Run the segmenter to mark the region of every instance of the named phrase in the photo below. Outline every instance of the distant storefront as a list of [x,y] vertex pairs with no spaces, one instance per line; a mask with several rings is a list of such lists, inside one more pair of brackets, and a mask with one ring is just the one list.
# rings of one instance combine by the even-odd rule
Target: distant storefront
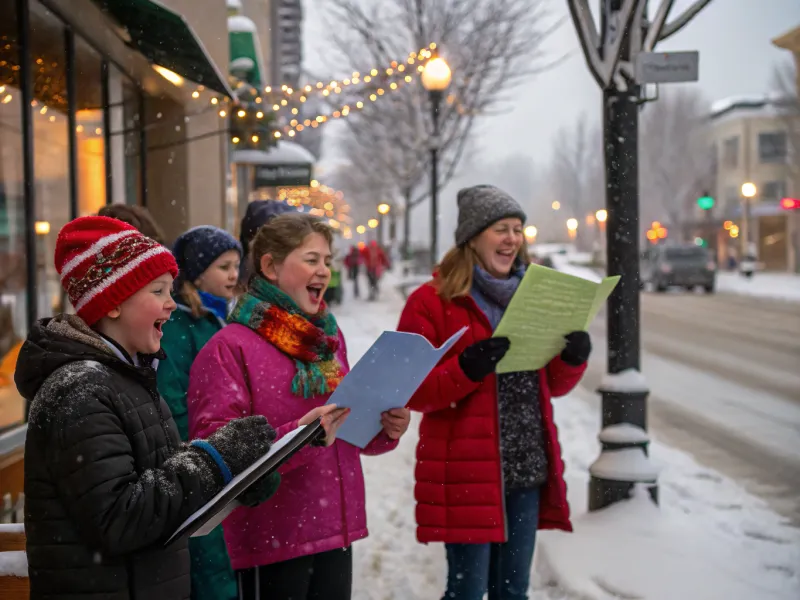
[[[224,225],[227,139],[218,107],[230,94],[226,78],[207,49],[220,37],[219,63],[227,65],[225,5],[215,0],[197,0],[192,3],[142,0],[1,0],[0,5],[0,431],[23,418],[23,410],[13,382],[14,353],[34,319],[50,315],[65,308],[52,258],[57,232],[71,218],[95,213],[106,203],[124,203],[148,207],[172,238],[185,227],[200,223]],[[181,15],[164,7],[171,4],[187,5],[205,16],[205,44]],[[210,23],[219,23],[215,32]]]

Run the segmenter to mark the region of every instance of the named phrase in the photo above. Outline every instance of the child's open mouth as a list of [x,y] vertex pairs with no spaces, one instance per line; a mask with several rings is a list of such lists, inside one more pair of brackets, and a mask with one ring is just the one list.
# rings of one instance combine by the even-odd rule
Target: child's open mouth
[[164,335],[163,334],[162,328],[164,321],[162,320],[158,320],[154,323],[154,327],[158,333],[159,338]]
[[322,291],[324,286],[321,284],[315,284],[306,287],[309,294],[310,299],[312,303],[316,304],[320,302],[322,295]]

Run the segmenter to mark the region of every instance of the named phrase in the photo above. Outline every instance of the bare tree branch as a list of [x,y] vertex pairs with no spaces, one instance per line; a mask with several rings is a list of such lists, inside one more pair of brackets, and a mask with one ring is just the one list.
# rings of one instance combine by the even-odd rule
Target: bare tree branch
[[687,7],[673,22],[665,24],[658,39],[660,41],[668,38],[682,29],[704,8],[712,1],[710,0],[696,0],[692,5]]
[[686,220],[697,197],[713,189],[713,154],[701,133],[707,114],[708,103],[698,90],[680,88],[666,94],[643,113],[639,139],[640,177],[640,198],[642,210],[642,223],[651,220],[664,220],[675,227],[680,227]]
[[[541,70],[553,66],[545,58],[542,47],[545,40],[560,24],[549,16],[546,0],[400,0],[390,3],[378,3],[373,0],[328,0],[329,30],[337,32],[334,41],[337,63],[358,72],[401,60],[410,51],[418,51],[434,41],[452,68],[453,78],[439,113],[439,152],[442,165],[439,187],[445,186],[456,173],[480,117],[507,107],[507,92]],[[417,77],[385,95],[377,102],[366,102],[362,110],[350,114],[342,148],[351,163],[391,179],[390,187],[398,198],[410,198],[408,210],[426,199],[432,124],[428,94]],[[415,75],[419,62],[407,65],[406,73]]]
[[652,23],[647,32],[643,46],[643,51],[648,52],[652,52],[660,37],[667,19],[674,3],[674,0],[662,0]]

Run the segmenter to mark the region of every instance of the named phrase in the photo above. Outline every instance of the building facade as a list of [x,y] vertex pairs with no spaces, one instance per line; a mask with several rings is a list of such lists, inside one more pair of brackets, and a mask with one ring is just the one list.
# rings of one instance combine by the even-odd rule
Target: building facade
[[[760,262],[769,270],[797,270],[797,248],[790,211],[781,208],[781,199],[799,194],[795,176],[797,169],[797,157],[791,150],[791,132],[797,118],[787,107],[787,100],[767,96],[759,97],[727,99],[714,103],[708,122],[709,143],[713,146],[716,160],[716,190],[711,190],[716,200],[713,214],[716,219],[735,224],[736,238],[722,232],[724,244],[717,244],[723,260],[725,255],[738,256],[747,251],[748,242],[755,244]],[[742,185],[751,182],[756,185],[756,195],[749,200],[742,195]]]
[[0,430],[24,418],[24,409],[13,382],[14,353],[33,321],[66,309],[52,258],[58,231],[71,218],[96,213],[104,204],[123,203],[148,207],[170,241],[188,227],[200,224],[224,225],[228,142],[221,110],[231,93],[227,80],[228,46],[226,5],[218,0],[130,0],[6,0],[0,3],[0,362]]

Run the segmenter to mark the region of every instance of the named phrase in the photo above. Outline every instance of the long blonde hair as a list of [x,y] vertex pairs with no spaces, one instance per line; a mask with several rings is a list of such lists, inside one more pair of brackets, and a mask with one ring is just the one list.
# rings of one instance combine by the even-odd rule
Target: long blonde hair
[[[474,267],[479,264],[478,256],[468,242],[459,246],[455,246],[447,252],[438,266],[434,284],[439,296],[446,301],[451,301],[455,298],[469,295],[472,286]],[[524,266],[530,264],[530,258],[524,243],[520,248],[517,257]]]
[[207,312],[203,304],[197,288],[192,282],[184,280],[180,285],[179,294],[180,298],[184,301],[190,310],[192,315],[197,319],[203,317]]

